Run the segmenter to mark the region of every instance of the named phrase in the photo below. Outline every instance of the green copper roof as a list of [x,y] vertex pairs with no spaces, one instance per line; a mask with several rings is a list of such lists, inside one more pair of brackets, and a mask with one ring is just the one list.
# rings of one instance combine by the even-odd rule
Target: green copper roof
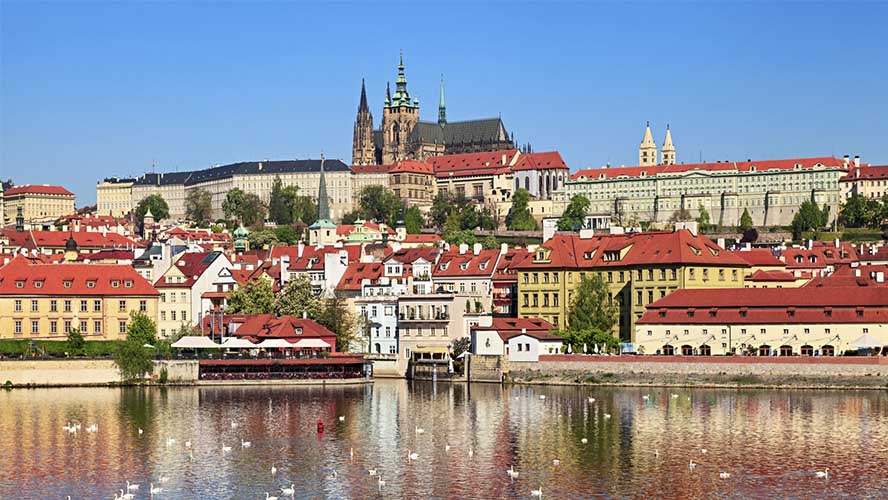
[[438,112],[438,124],[443,127],[447,124],[446,115],[446,111],[444,89],[444,83],[443,74],[441,75],[440,94]]
[[322,153],[321,158],[321,163],[318,196],[318,220],[309,227],[311,229],[336,227],[330,219],[329,199],[327,192],[324,167],[324,157]]
[[407,87],[407,82],[404,69],[405,69],[403,61],[403,51],[401,53],[398,69],[398,74],[396,82],[396,89],[391,101],[387,106],[392,107],[417,107],[419,102],[415,101],[412,103]]

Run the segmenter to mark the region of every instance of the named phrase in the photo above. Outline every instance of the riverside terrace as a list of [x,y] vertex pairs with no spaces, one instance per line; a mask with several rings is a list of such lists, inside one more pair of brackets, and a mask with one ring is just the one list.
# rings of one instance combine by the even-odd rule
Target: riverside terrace
[[271,358],[267,359],[204,359],[199,361],[199,381],[231,381],[238,380],[251,381],[274,380],[324,380],[347,379],[365,379],[369,374],[369,364],[361,355],[353,356],[344,355],[327,358],[284,359]]

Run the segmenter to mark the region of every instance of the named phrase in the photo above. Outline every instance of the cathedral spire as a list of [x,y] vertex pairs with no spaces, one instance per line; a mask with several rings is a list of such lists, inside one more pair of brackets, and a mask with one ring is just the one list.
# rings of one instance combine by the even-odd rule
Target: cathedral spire
[[438,123],[441,127],[445,126],[447,122],[446,117],[446,111],[444,89],[444,84],[443,73],[441,76],[440,90],[440,94],[438,110]]
[[387,82],[386,89],[386,95],[384,103],[386,107],[391,105],[392,100],[391,95],[390,86],[390,82]]
[[318,221],[329,221],[330,219],[329,202],[326,184],[324,166],[325,158],[322,152],[320,159],[320,173],[318,195]]
[[657,164],[657,147],[655,142],[654,142],[649,122],[647,122],[645,132],[639,148],[639,166],[653,166]]
[[412,106],[409,93],[407,89],[407,83],[403,58],[403,49],[400,54],[398,69],[398,75],[396,81],[396,89],[393,97],[391,101],[391,106],[395,107],[402,106]]
[[359,112],[369,112],[369,107],[367,101],[365,86],[365,81],[362,77],[361,98],[360,96]]

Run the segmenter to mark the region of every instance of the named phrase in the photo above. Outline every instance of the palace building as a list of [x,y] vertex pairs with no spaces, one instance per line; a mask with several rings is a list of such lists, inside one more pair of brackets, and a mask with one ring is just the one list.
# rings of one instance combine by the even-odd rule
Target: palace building
[[387,84],[380,128],[374,129],[373,117],[368,104],[365,86],[363,79],[359,105],[354,127],[352,165],[392,164],[402,160],[417,160],[422,161],[431,156],[492,151],[511,149],[515,147],[514,140],[509,135],[502,120],[498,118],[462,121],[447,121],[443,77],[441,82],[437,122],[427,122],[419,120],[419,101],[409,95],[402,53],[400,60],[394,95]]

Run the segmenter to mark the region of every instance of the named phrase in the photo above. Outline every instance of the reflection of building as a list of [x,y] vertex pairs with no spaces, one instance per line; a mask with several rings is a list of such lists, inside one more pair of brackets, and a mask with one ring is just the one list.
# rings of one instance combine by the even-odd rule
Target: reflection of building
[[398,69],[395,92],[387,87],[380,130],[373,130],[373,119],[367,99],[363,80],[358,111],[354,127],[352,164],[357,165],[380,164],[390,164],[409,159],[422,161],[428,157],[449,154],[490,151],[512,148],[514,144],[500,118],[453,122],[447,120],[444,96],[444,84],[441,80],[437,122],[424,122],[419,120],[419,101],[409,95],[402,54]]
[[712,355],[748,352],[766,356],[815,355],[830,356],[839,355],[846,350],[856,350],[861,342],[877,346],[888,346],[888,289],[883,286],[855,287],[835,287],[825,286],[784,289],[740,289],[680,290],[647,306],[647,310],[637,325],[636,346],[648,354]]
[[52,222],[64,215],[68,215],[75,211],[74,194],[62,186],[40,185],[22,185],[20,186],[11,186],[4,191],[0,189],[0,198],[2,198],[3,214],[2,226],[9,226],[14,225],[18,207],[21,207],[21,212],[25,222],[29,224],[37,222]]
[[624,342],[631,340],[635,322],[645,312],[645,306],[678,289],[687,288],[709,288],[742,287],[748,264],[705,237],[684,229],[673,231],[620,234],[590,235],[584,231],[579,234],[559,233],[539,247],[533,256],[514,266],[519,275],[518,317],[538,317],[549,321],[557,328],[566,328],[573,295],[584,277],[599,276],[608,286],[610,293],[608,300],[620,304],[619,333]]
[[85,339],[109,340],[125,338],[130,311],[139,311],[155,319],[158,302],[158,291],[129,265],[75,264],[44,264],[19,255],[0,269],[0,338],[65,340],[70,329],[77,328]]

